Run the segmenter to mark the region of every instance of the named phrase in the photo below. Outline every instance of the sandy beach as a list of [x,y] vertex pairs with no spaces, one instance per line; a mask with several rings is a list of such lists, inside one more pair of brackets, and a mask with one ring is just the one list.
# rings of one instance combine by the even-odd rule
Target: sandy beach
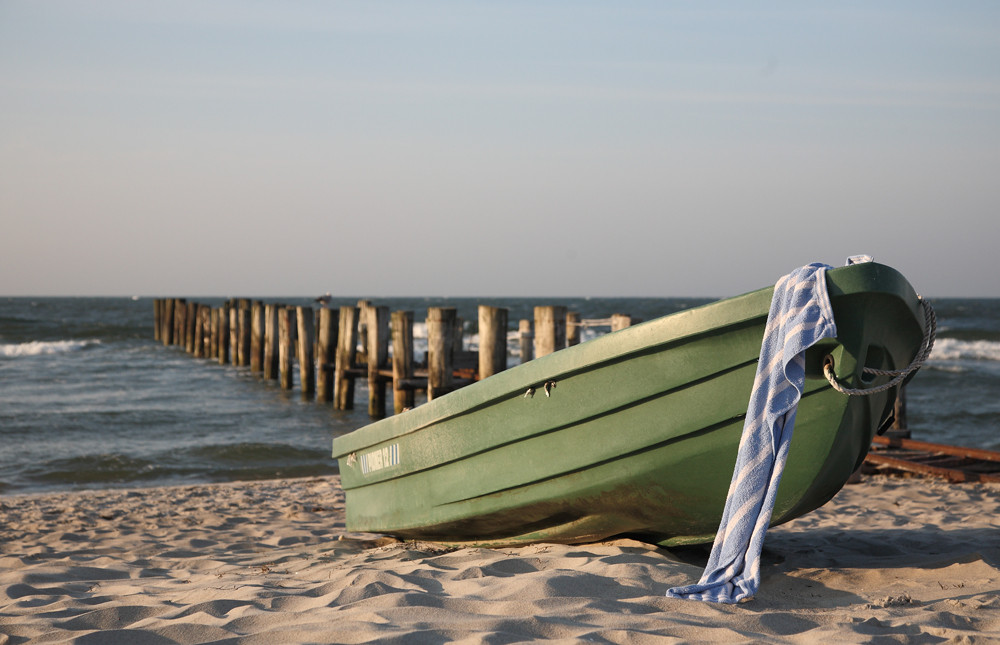
[[765,547],[762,586],[756,598],[742,605],[725,606],[665,598],[668,587],[697,580],[707,556],[707,548],[664,550],[627,539],[575,546],[544,544],[504,549],[448,549],[429,543],[404,543],[344,530],[343,495],[336,477],[128,490],[116,490],[0,497],[0,645],[28,642],[61,643],[506,643],[531,641],[622,643],[743,642],[799,643],[832,642],[1000,643],[1000,486],[878,476],[850,486],[820,510],[770,531]]

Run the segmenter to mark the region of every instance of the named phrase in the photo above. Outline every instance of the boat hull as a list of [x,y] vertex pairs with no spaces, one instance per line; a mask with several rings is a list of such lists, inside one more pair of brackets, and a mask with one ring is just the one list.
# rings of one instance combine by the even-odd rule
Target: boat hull
[[[346,496],[348,529],[449,543],[495,546],[542,541],[576,543],[624,535],[663,545],[710,542],[719,524],[734,465],[772,293],[770,288],[649,321],[534,360],[333,441]],[[863,461],[874,433],[892,412],[896,388],[862,397],[836,392],[822,376],[823,358],[833,356],[838,379],[853,387],[877,385],[888,377],[867,377],[862,368],[900,369],[918,353],[923,336],[923,315],[914,291],[898,271],[870,262],[828,271],[827,282],[839,335],[807,351],[807,379],[787,463],[777,495],[772,525],[793,519],[829,501]]]

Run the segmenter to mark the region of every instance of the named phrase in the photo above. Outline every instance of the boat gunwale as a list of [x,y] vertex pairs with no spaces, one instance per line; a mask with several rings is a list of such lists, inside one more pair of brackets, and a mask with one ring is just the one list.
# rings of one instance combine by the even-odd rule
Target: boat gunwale
[[[380,420],[347,434],[334,438],[334,457],[338,458],[438,424],[449,419],[460,417],[514,396],[524,396],[526,387],[541,388],[546,380],[558,381],[594,368],[626,361],[638,354],[650,354],[662,351],[664,347],[689,342],[698,338],[716,333],[721,329],[736,328],[752,325],[768,314],[739,315],[732,320],[707,328],[695,325],[695,331],[689,331],[690,325],[681,332],[653,343],[632,342],[626,345],[622,340],[645,333],[652,326],[672,324],[680,317],[720,305],[736,307],[744,301],[774,287],[767,288],[673,313],[620,330],[609,333],[571,348],[566,348],[510,368],[488,377],[494,393],[471,405],[462,405],[458,400],[471,397],[469,392],[487,380],[478,382],[400,414]],[[497,391],[503,379],[512,381],[505,388]],[[387,434],[381,430],[406,423],[404,428],[392,428]],[[529,371],[541,372],[533,378],[527,378]],[[358,433],[373,436],[360,437]]]
[[[333,457],[339,459],[482,409],[515,396],[523,396],[526,387],[540,388],[545,381],[558,380],[599,367],[627,360],[637,355],[657,353],[672,345],[684,343],[725,330],[755,324],[767,316],[774,287],[770,286],[656,318],[516,366],[406,412],[383,419],[333,439]],[[855,294],[884,293],[903,300],[916,313],[915,294],[906,279],[894,268],[873,262],[835,268],[827,271],[827,288],[831,300]],[[644,336],[655,326],[676,327],[673,333],[653,343],[645,342]],[[731,309],[730,318],[710,325],[697,324],[702,318],[719,314],[715,309]],[[489,394],[476,401],[468,401],[479,393],[483,382],[490,382]],[[762,311],[752,300],[766,298]],[[752,315],[747,314],[747,306],[758,307]]]

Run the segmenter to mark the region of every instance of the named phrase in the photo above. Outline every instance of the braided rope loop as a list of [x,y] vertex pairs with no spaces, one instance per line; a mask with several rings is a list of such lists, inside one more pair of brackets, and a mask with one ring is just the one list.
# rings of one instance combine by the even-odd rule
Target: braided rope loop
[[924,313],[924,336],[920,350],[909,366],[902,370],[883,370],[867,367],[863,368],[864,373],[883,376],[893,376],[891,380],[881,385],[870,388],[849,388],[838,382],[833,370],[834,364],[832,356],[827,356],[824,362],[823,373],[832,387],[839,392],[848,395],[869,395],[885,391],[897,386],[911,374],[920,368],[930,355],[935,341],[937,326],[936,314],[930,304],[921,296],[919,300]]

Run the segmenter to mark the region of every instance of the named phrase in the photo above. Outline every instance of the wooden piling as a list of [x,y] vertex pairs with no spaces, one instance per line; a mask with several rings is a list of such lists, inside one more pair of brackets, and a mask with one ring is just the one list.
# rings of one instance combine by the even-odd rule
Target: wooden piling
[[225,365],[229,359],[229,308],[224,305],[218,309],[218,318],[219,322],[218,331],[218,344],[217,359],[220,365]]
[[354,375],[350,372],[354,369],[357,349],[358,319],[358,308],[349,305],[341,307],[339,315],[339,327],[337,353],[335,364],[335,409],[353,409],[354,401]]
[[195,338],[195,333],[197,321],[197,303],[193,302],[189,302],[186,307],[185,320],[185,351],[190,354],[194,354]]
[[263,341],[263,357],[262,366],[264,379],[277,380],[279,376],[279,331],[278,314],[280,305],[268,303],[265,307],[265,315]]
[[202,304],[199,309],[199,323],[202,328],[202,334],[201,345],[202,343],[201,357],[208,358],[211,356],[210,351],[212,338],[211,321],[211,313],[212,309],[210,305]]
[[181,298],[174,299],[174,312],[173,325],[172,344],[180,347],[184,347],[185,319],[187,309],[186,304],[186,300]]
[[162,329],[162,311],[161,307],[162,303],[160,299],[154,299],[153,303],[154,309],[154,341],[161,341]]
[[483,379],[506,369],[507,359],[507,347],[506,340],[508,309],[480,304],[478,308],[478,325],[479,345],[478,368],[479,378]]
[[568,311],[566,314],[566,346],[568,347],[577,345],[580,341],[581,329],[581,315],[577,312]]
[[316,352],[317,370],[317,399],[322,402],[333,402],[333,391],[339,320],[339,311],[335,311],[329,308],[323,307],[318,310],[317,348]]
[[385,306],[370,306],[367,310],[367,361],[369,404],[369,416],[373,418],[384,418],[386,414],[386,383],[380,374],[380,370],[387,365],[390,333],[389,324],[389,308]]
[[195,322],[192,347],[192,353],[195,358],[200,358],[205,357],[204,346],[205,335],[204,330],[204,313],[207,306],[200,304],[195,304]]
[[566,306],[536,306],[534,310],[535,358],[541,357],[563,348],[566,346]]
[[632,325],[632,320],[631,315],[616,313],[611,315],[611,332],[627,328]]
[[207,359],[214,358],[212,351],[213,336],[212,323],[212,317],[213,309],[210,305],[204,304],[202,310],[202,323],[204,327],[203,334],[203,351],[202,356]]
[[303,399],[313,399],[316,392],[316,383],[314,349],[314,340],[315,336],[313,311],[311,307],[301,306],[296,308],[297,328],[297,339],[300,381]]
[[452,307],[430,307],[426,321],[428,340],[428,376],[427,399],[431,400],[449,392],[453,386],[453,359],[456,310]]
[[164,345],[172,345],[175,343],[176,321],[176,298],[167,298],[164,304],[163,318],[162,322],[163,330],[161,335],[161,339]]
[[894,420],[890,429],[895,431],[895,436],[909,438],[910,434],[907,417],[906,390],[905,386],[900,386],[897,396],[894,403]]
[[263,368],[264,330],[264,304],[260,301],[255,301],[251,304],[250,315],[250,348],[249,363],[251,372],[261,372]]
[[408,382],[413,379],[414,373],[413,348],[413,325],[414,313],[410,311],[394,311],[391,316],[392,350],[393,389],[394,413],[398,414],[409,408],[414,407],[415,394],[413,388],[408,386]]
[[357,333],[356,341],[357,349],[354,359],[355,366],[359,368],[363,365],[367,365],[368,341],[368,323],[370,315],[369,311],[373,306],[370,300],[359,300],[356,305],[358,310],[356,323]]
[[239,303],[239,366],[250,366],[250,361],[251,335],[252,337],[250,304],[249,301],[241,299]]
[[167,298],[164,303],[162,325],[161,340],[165,346],[174,344],[175,318],[175,307],[176,299],[172,298]]
[[186,299],[179,299],[175,304],[175,327],[174,344],[182,350],[186,347],[186,331],[187,303]]
[[169,345],[173,344],[174,316],[174,299],[166,299],[163,305],[161,323],[162,327],[161,332],[161,340],[164,345]]
[[239,308],[237,302],[231,302],[229,309],[229,322],[230,340],[229,345],[230,363],[235,366],[239,364]]
[[235,340],[233,344],[233,365],[243,366],[246,365],[250,356],[250,352],[243,348],[243,339],[245,338],[249,341],[250,337],[248,333],[250,322],[250,316],[243,307],[238,299],[235,304],[236,314]]
[[295,311],[290,307],[282,307],[278,310],[279,344],[279,381],[282,388],[290,391],[293,387],[293,377],[292,364],[295,353],[293,329],[295,325]]
[[183,313],[186,309],[186,304],[184,300],[177,298],[171,299],[172,318],[165,323],[171,325],[170,340],[170,344],[176,346],[181,344]]
[[519,344],[522,364],[534,359],[534,337],[532,325],[532,321],[528,319],[521,319],[519,322]]
[[192,312],[192,303],[185,301],[181,318],[181,323],[180,336],[178,340],[178,346],[186,352],[189,352],[189,343]]
[[212,359],[217,360],[218,351],[219,313],[218,309],[213,307],[208,307],[209,323],[209,331],[208,352],[206,357]]
[[183,350],[186,348],[187,310],[187,301],[184,299],[175,303],[175,318],[176,322],[175,335],[175,345]]

